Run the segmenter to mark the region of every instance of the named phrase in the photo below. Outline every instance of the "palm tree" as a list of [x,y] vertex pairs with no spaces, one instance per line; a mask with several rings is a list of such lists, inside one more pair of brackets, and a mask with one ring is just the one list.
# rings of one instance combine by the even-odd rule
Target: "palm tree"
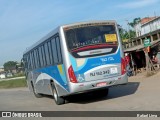
[[133,27],[141,21],[141,18],[139,16],[138,18],[134,18],[132,22],[128,23],[132,28],[135,28]]

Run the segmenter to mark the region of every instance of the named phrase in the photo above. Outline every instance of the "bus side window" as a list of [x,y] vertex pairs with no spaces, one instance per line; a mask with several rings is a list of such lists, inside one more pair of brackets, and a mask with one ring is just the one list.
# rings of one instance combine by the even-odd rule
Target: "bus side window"
[[36,67],[35,60],[34,51],[32,51],[32,57],[33,65],[32,69],[34,69]]
[[40,66],[40,60],[38,51],[38,47],[36,50],[36,52],[37,64],[37,68],[41,67]]
[[57,49],[58,59],[58,63],[62,63],[62,57],[61,48],[60,41],[59,37],[56,37],[56,43]]
[[41,46],[42,53],[43,65],[44,66],[46,66],[46,58],[44,49],[44,45]]
[[34,68],[37,68],[37,59],[36,55],[36,51],[35,49],[33,53],[34,59],[34,65],[35,63]]
[[46,61],[47,65],[50,65],[50,61],[49,54],[47,41],[44,46],[45,53]]
[[30,67],[31,71],[33,67],[33,61],[31,51],[30,53]]
[[41,46],[40,45],[38,52],[39,52],[40,62],[40,67],[44,66],[43,65],[43,61],[42,54]]
[[28,52],[27,56],[28,68],[29,71],[31,64],[30,66],[31,62],[30,64],[31,60],[30,62],[30,56]]
[[56,44],[55,38],[54,38],[51,40],[52,52],[54,60],[54,64],[57,64],[58,62],[58,57],[57,53]]
[[34,52],[34,56],[35,64],[35,68],[38,68],[39,66],[39,59],[37,53],[37,49],[35,49]]
[[51,41],[49,41],[48,44],[48,48],[49,54],[50,64],[53,64],[54,60],[53,62],[53,56],[52,55],[54,54],[52,54]]

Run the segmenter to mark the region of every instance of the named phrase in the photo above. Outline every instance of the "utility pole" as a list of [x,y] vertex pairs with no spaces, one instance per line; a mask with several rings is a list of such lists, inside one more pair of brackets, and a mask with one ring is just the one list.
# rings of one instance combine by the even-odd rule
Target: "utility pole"
[[129,40],[130,42],[130,29],[128,20],[126,20],[128,29]]
[[145,46],[144,50],[146,61],[146,67],[147,75],[151,75],[152,71],[151,73],[151,70],[155,71],[154,65],[153,64],[148,54],[149,51],[150,53],[150,48],[151,44],[150,43],[150,39],[145,39],[144,42],[144,48]]
[[146,67],[147,75],[150,74],[149,65],[149,58],[147,48],[144,49],[144,50],[146,61]]

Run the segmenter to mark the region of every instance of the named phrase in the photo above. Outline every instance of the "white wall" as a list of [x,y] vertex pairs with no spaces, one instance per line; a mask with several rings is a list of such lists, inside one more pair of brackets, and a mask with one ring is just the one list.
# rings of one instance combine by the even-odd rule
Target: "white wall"
[[5,74],[0,74],[0,79],[2,79],[6,78]]
[[136,35],[137,37],[148,33],[154,31],[158,29],[160,29],[160,16],[159,18],[151,22],[147,23],[143,25],[140,23],[136,25],[135,25],[134,29],[135,27]]
[[134,27],[136,34],[137,38],[139,36],[141,36],[141,23],[139,23],[134,26]]

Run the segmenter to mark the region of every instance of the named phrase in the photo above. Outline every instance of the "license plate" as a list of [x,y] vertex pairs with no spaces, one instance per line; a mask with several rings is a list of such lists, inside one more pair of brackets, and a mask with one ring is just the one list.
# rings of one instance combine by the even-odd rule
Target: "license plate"
[[97,87],[106,86],[108,84],[105,82],[100,82],[102,83],[97,83],[96,87],[97,85]]
[[110,72],[111,74],[115,74],[119,72],[118,71],[116,67],[112,67],[114,68],[110,68]]

